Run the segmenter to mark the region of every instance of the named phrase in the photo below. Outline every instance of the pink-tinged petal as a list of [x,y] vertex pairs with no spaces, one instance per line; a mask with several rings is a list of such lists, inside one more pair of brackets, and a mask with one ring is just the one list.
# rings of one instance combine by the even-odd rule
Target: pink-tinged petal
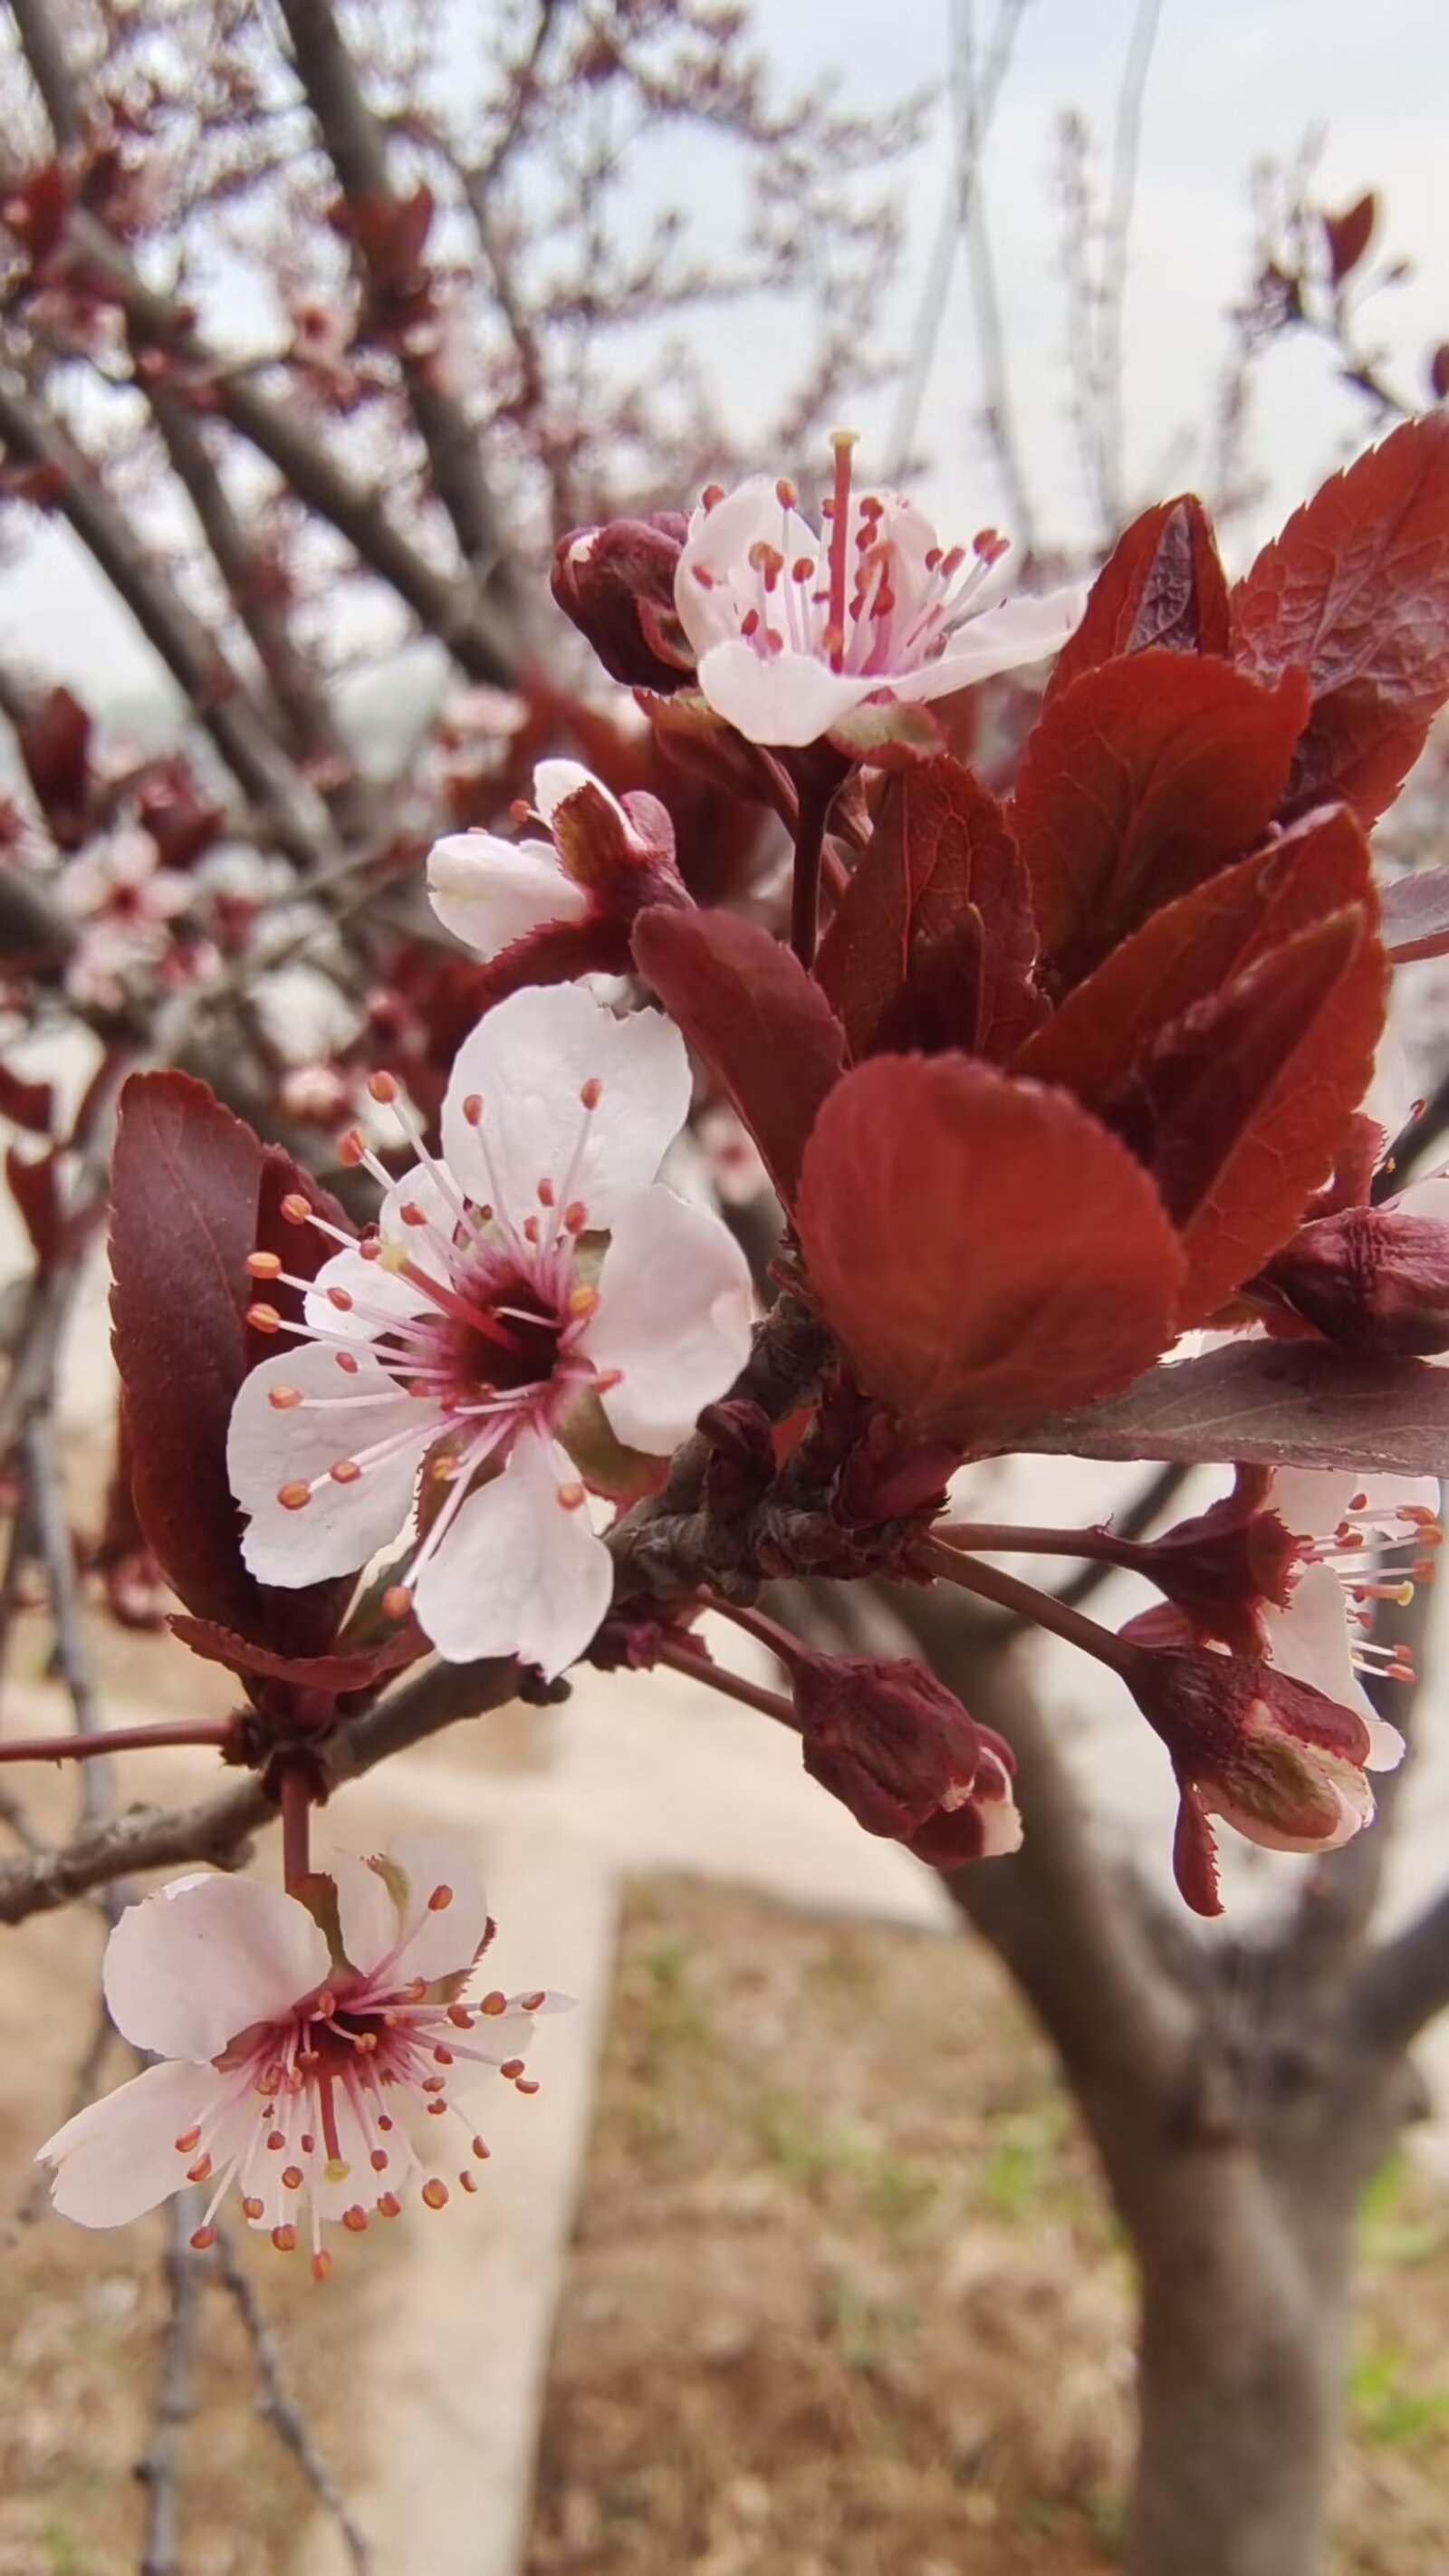
[[612,1428],[626,1444],[651,1454],[666,1455],[688,1434],[702,1407],[726,1393],[748,1356],[753,1306],[749,1266],[733,1237],[713,1211],[683,1201],[664,1185],[656,1185],[625,1204],[617,1213],[599,1280],[600,1304],[581,1345],[600,1371],[622,1371],[622,1381],[601,1398]]
[[569,1510],[559,1499],[559,1481],[545,1444],[529,1433],[519,1440],[501,1477],[468,1500],[418,1580],[415,1597],[418,1620],[443,1658],[458,1662],[512,1653],[554,1677],[586,1649],[607,1611],[612,1593],[612,1559],[590,1526],[586,1509]]
[[325,1863],[325,1873],[331,1877],[337,1890],[339,1927],[344,1954],[349,1965],[365,1976],[392,1952],[400,1936],[399,1912],[385,1878],[360,1856],[335,1852]]
[[1343,1522],[1393,1538],[1405,1536],[1405,1514],[1412,1519],[1423,1513],[1438,1517],[1441,1487],[1435,1478],[1386,1475],[1366,1475],[1329,1470],[1279,1469],[1273,1475],[1267,1502],[1294,1536],[1330,1540]]
[[1015,597],[979,616],[970,618],[957,632],[941,657],[909,673],[887,675],[891,694],[904,701],[930,700],[994,675],[1049,658],[1061,650],[1080,622],[1087,595],[1082,585],[1069,585],[1048,594]]
[[[402,1532],[409,1520],[418,1465],[429,1440],[437,1436],[441,1418],[429,1400],[407,1396],[365,1350],[357,1349],[355,1373],[339,1370],[334,1352],[313,1344],[259,1365],[241,1384],[230,1422],[227,1458],[232,1493],[250,1519],[241,1544],[245,1565],[261,1581],[288,1589],[358,1570]],[[303,1507],[291,1508],[277,1500],[282,1489],[323,1479]],[[373,1464],[366,1461],[368,1447],[406,1433],[406,1443]],[[364,1471],[354,1479],[337,1483],[330,1472],[339,1462],[361,1457]],[[270,1401],[274,1389],[299,1390],[304,1401],[279,1411]]]
[[[657,1012],[642,1010],[619,1019],[578,986],[521,989],[487,1015],[458,1052],[442,1112],[443,1149],[451,1169],[474,1200],[491,1203],[517,1229],[538,1212],[540,1180],[549,1182],[560,1206],[581,1202],[591,1228],[608,1226],[622,1201],[650,1183],[689,1110],[690,1079],[686,1050],[679,1032]],[[477,1124],[467,1115],[467,1103],[482,1103]]]
[[1349,1648],[1346,1596],[1335,1572],[1325,1564],[1309,1564],[1295,1577],[1286,1610],[1266,1601],[1259,1606],[1268,1660],[1288,1677],[1305,1683],[1364,1718],[1372,1714],[1371,1707],[1353,1669]]
[[1298,1838],[1276,1829],[1257,1812],[1237,1805],[1230,1792],[1214,1781],[1204,1780],[1197,1784],[1205,1805],[1244,1837],[1264,1849],[1300,1854],[1340,1848],[1372,1821],[1375,1812],[1372,1792],[1362,1773],[1352,1765],[1319,1752],[1315,1757],[1315,1767],[1338,1809],[1338,1821],[1329,1833]]
[[550,923],[580,921],[588,912],[588,895],[563,871],[552,845],[534,839],[512,844],[482,832],[452,835],[435,844],[428,859],[428,893],[435,915],[454,936],[490,961],[519,939]]
[[[312,1327],[351,1344],[366,1344],[384,1335],[392,1325],[429,1310],[427,1299],[405,1279],[348,1249],[323,1264],[304,1300],[304,1319]],[[350,1302],[337,1304],[333,1292]],[[393,1192],[384,1206],[390,1206]]]
[[[731,577],[747,574],[750,549],[757,541],[780,548],[783,512],[772,479],[761,474],[748,479],[708,511],[695,511],[675,572],[675,609],[696,656],[736,634],[746,605],[735,589]],[[798,550],[815,556],[820,544],[802,520],[796,522],[804,538]]]
[[188,2158],[174,2143],[200,2123],[228,2080],[194,2064],[169,2062],[146,2069],[100,2101],[87,2105],[39,2148],[35,2161],[53,2169],[52,2202],[57,2212],[88,2228],[123,2226],[153,2209],[185,2183]]
[[[418,1163],[402,1174],[386,1193],[379,1211],[379,1230],[390,1257],[396,1249],[436,1276],[438,1260],[449,1257],[463,1212],[461,1191],[455,1188],[450,1192],[429,1166]],[[407,1280],[379,1260],[359,1265],[372,1276],[374,1298],[380,1285],[385,1303],[397,1300],[397,1313],[437,1314],[437,1306]]]
[[[439,1837],[418,1834],[399,1837],[392,1843],[387,1857],[408,1881],[403,1911],[404,1949],[398,1962],[398,1976],[405,1981],[420,1976],[431,1982],[471,1969],[487,1931],[489,1917],[486,1893],[478,1870],[456,1844]],[[440,1907],[432,1902],[443,1891],[449,1892],[446,1904]]]
[[534,804],[544,823],[551,826],[560,806],[570,797],[589,787],[609,805],[627,830],[627,814],[617,797],[581,763],[565,759],[548,759],[537,764],[534,775]]
[[1012,1779],[999,1757],[983,1744],[970,1799],[981,1823],[981,1857],[1007,1856],[1020,1848],[1023,1840],[1023,1819],[1015,1802]]
[[[698,683],[712,709],[747,739],[765,746],[802,747],[819,740],[874,691],[884,686],[884,677],[835,672],[826,661],[788,650],[765,659],[748,642],[732,640],[713,645],[700,655]],[[890,682],[897,694],[938,695],[934,686],[915,690]]]
[[250,1879],[208,1875],[160,1888],[124,1911],[108,1939],[103,1965],[103,1984],[108,2007],[119,2031],[136,2046],[169,2057],[208,2062],[251,2025],[280,2017],[327,1978],[330,1962],[326,1940],[307,1909],[275,1887]]

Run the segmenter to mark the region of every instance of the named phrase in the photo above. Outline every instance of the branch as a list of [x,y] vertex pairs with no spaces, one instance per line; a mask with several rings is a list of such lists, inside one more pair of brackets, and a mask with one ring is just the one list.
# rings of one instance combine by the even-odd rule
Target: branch
[[192,2193],[173,2193],[166,2210],[167,2239],[164,2267],[169,2303],[151,2440],[134,2473],[147,2490],[147,2527],[140,2576],[181,2576],[179,2515],[181,2458],[185,2429],[192,2415],[198,2319],[200,2274],[189,2244]]
[[[40,1549],[47,1568],[59,1666],[69,1692],[77,1737],[93,1740],[104,1736],[105,1729],[94,1686],[88,1642],[86,1638],[73,1543],[55,1449],[53,1425],[48,1412],[37,1412],[27,1431],[24,1447],[31,1507]],[[115,1779],[106,1760],[85,1760],[81,1765],[82,1816],[87,1829],[103,1828],[115,1814]]]
[[210,2259],[231,2298],[249,2341],[261,2385],[260,2412],[293,2457],[316,2500],[335,2524],[356,2576],[369,2576],[373,2563],[370,2550],[315,2442],[302,2409],[286,2387],[277,2340],[226,2228],[218,2224],[216,2244]]
[[1352,2022],[1365,2045],[1386,2056],[1408,2047],[1449,2003],[1449,1892],[1448,1888],[1395,1937],[1369,1953],[1352,1984],[1349,2007]]

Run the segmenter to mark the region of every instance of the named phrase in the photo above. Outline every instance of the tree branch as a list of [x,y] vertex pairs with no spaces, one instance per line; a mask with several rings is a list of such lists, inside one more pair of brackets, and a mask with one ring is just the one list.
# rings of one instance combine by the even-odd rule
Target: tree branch
[[233,2304],[249,2341],[261,2386],[259,2410],[291,2454],[317,2502],[335,2524],[356,2576],[371,2576],[372,2554],[315,2442],[302,2409],[286,2387],[278,2342],[227,2229],[219,2225],[211,2261]]
[[199,2303],[200,2273],[189,2243],[193,2194],[183,2191],[173,2194],[166,2208],[167,2241],[163,2264],[169,2304],[150,2443],[134,2472],[147,2491],[147,2526],[140,2576],[181,2576],[179,2512],[182,2453],[185,2430],[192,2414]]

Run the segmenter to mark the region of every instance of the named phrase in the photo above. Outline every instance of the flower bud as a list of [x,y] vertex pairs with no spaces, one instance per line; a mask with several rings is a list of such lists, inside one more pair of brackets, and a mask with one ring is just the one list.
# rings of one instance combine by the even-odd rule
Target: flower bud
[[937,1866],[954,1867],[996,1851],[1014,1849],[1021,1836],[1010,1790],[1011,1756],[998,1737],[985,1738],[956,1698],[924,1666],[912,1660],[818,1656],[801,1652],[792,1664],[792,1684],[806,1768],[820,1784],[847,1805],[866,1831],[900,1841]]
[[1144,1646],[1138,1632],[1136,1657],[1126,1677],[1140,1708],[1169,1750],[1181,1796],[1173,1865],[1187,1903],[1204,1916],[1220,1913],[1215,1840],[1208,1819],[1215,1814],[1263,1848],[1301,1852],[1335,1849],[1373,1819],[1374,1799],[1365,1772],[1395,1767],[1405,1748],[1396,1730],[1379,1719],[1364,1717],[1263,1660],[1196,1649]]
[[1351,1208],[1305,1225],[1262,1273],[1263,1281],[1284,1302],[1329,1339],[1347,1349],[1391,1355],[1428,1355],[1449,1349],[1449,1224],[1392,1206]]
[[1186,1616],[1192,1637],[1219,1641],[1233,1652],[1253,1657],[1264,1649],[1263,1609],[1285,1609],[1299,1546],[1277,1511],[1267,1504],[1272,1479],[1265,1468],[1238,1467],[1233,1493],[1153,1540],[1136,1543],[1130,1561]]
[[555,601],[585,637],[610,676],[626,685],[669,693],[694,669],[694,658],[677,617],[674,601],[675,572],[690,524],[684,513],[669,511],[573,530],[559,542],[550,579]]

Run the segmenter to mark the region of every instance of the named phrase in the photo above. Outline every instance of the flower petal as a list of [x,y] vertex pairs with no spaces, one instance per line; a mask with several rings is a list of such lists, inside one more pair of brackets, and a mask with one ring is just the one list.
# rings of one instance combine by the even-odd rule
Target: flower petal
[[[886,684],[887,675],[836,673],[825,660],[787,651],[765,658],[748,641],[732,640],[713,644],[700,655],[697,682],[712,708],[748,740],[769,746],[800,747],[816,742],[866,698]],[[939,695],[936,686],[917,689],[889,680],[896,694]],[[931,676],[943,666],[929,665]],[[948,680],[939,687],[960,685]]]
[[[288,1589],[358,1570],[402,1533],[409,1519],[418,1464],[428,1442],[440,1429],[440,1417],[429,1400],[408,1396],[364,1349],[355,1350],[356,1373],[340,1372],[334,1352],[317,1344],[263,1363],[244,1379],[234,1405],[228,1437],[228,1474],[233,1494],[250,1519],[242,1541],[243,1560],[258,1580]],[[412,1433],[405,1446],[372,1463],[352,1482],[333,1482],[331,1468],[400,1432]],[[301,1509],[289,1509],[277,1500],[280,1488],[320,1477],[324,1480]],[[299,1389],[304,1401],[283,1411],[272,1407],[270,1394],[278,1386]]]
[[[304,1319],[311,1327],[350,1344],[371,1342],[388,1332],[394,1324],[429,1311],[428,1300],[410,1282],[356,1251],[344,1250],[323,1264],[304,1300]],[[400,1185],[395,1185],[384,1202],[384,1219],[398,1202]],[[345,1306],[336,1304],[330,1292],[341,1292],[350,1302]],[[394,1219],[394,1234],[402,1232],[400,1219]]]
[[356,1855],[338,1852],[328,1857],[324,1868],[336,1886],[340,1935],[346,1961],[364,1977],[391,1953],[401,1935],[398,1908],[385,1878],[364,1859]]
[[612,1559],[590,1527],[586,1511],[568,1510],[559,1501],[559,1483],[547,1446],[534,1435],[523,1435],[499,1478],[465,1502],[437,1552],[425,1565],[415,1593],[418,1619],[442,1657],[457,1662],[513,1653],[553,1677],[585,1650],[606,1613],[612,1593]]
[[1308,1564],[1295,1578],[1285,1610],[1266,1600],[1260,1604],[1259,1618],[1266,1638],[1267,1660],[1289,1677],[1305,1683],[1367,1720],[1373,1716],[1371,1705],[1353,1669],[1349,1649],[1346,1596],[1335,1572],[1325,1564]]
[[330,1965],[327,1941],[304,1906],[263,1881],[218,1876],[195,1877],[160,1888],[125,1910],[109,1937],[103,1962],[103,1985],[108,2008],[121,2034],[139,2048],[196,2062],[210,2061],[251,2025],[280,2017],[326,1978]]
[[[409,1888],[403,1910],[404,1948],[399,1961],[399,1978],[406,1980],[421,1976],[430,1982],[472,1969],[487,1931],[489,1918],[486,1892],[477,1868],[456,1844],[439,1837],[418,1834],[400,1837],[392,1844],[387,1858],[405,1875]],[[434,1910],[429,1901],[442,1889],[450,1891],[446,1906]]]
[[[687,1114],[691,1079],[680,1033],[657,1012],[642,1010],[619,1019],[579,987],[521,989],[488,1014],[458,1052],[443,1108],[442,1133],[446,1159],[471,1198],[492,1203],[517,1231],[537,1210],[539,1181],[548,1180],[562,1205],[583,1202],[590,1227],[608,1227],[618,1204],[651,1181]],[[463,1105],[471,1098],[483,1103],[480,1123],[471,1124]],[[583,1105],[586,1085],[597,1106]]]
[[[427,863],[428,894],[437,917],[454,936],[489,960],[521,938],[550,922],[582,920],[589,908],[588,894],[563,872],[552,844],[536,840],[509,843],[485,832],[450,835],[434,845]],[[569,769],[577,764],[544,764]]]
[[601,1397],[610,1424],[623,1442],[652,1454],[667,1454],[689,1433],[702,1407],[727,1392],[748,1356],[753,1302],[748,1263],[733,1237],[713,1211],[684,1202],[665,1186],[656,1184],[618,1210],[599,1279],[600,1305],[580,1344],[601,1371],[619,1369],[623,1381]]
[[[749,572],[749,549],[759,541],[782,550],[789,561],[797,556],[818,556],[820,542],[802,518],[784,516],[773,479],[763,474],[750,477],[710,509],[693,513],[689,531],[675,571],[675,609],[696,655],[735,636],[748,604],[752,604],[759,577]],[[741,576],[749,574],[750,603],[742,595]]]
[[560,804],[589,786],[611,806],[626,830],[628,815],[616,796],[580,762],[557,758],[538,762],[534,774],[534,804],[545,824],[551,826]]
[[200,2123],[211,2103],[226,2090],[226,2079],[188,2062],[170,2062],[148,2068],[70,2119],[37,2150],[36,2162],[53,2168],[52,2201],[57,2212],[91,2229],[123,2225],[151,2210],[186,2182],[187,2158],[174,2141]]
[[1084,586],[1068,585],[1046,594],[1017,596],[965,623],[940,658],[906,674],[885,674],[893,696],[910,701],[934,699],[993,675],[1054,656],[1079,625],[1087,596]]

